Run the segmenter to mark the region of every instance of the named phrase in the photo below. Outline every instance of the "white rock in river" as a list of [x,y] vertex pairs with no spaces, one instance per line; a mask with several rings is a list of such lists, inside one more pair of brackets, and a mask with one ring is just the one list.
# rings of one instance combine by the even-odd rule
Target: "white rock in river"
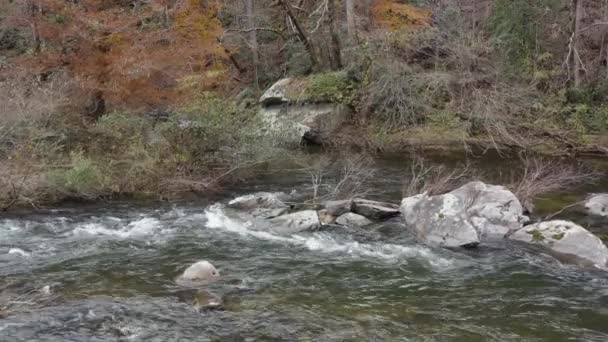
[[336,218],[336,223],[340,225],[354,227],[359,227],[368,225],[372,223],[372,221],[371,221],[365,217],[364,216],[353,213],[346,213]]
[[523,213],[523,207],[513,193],[501,186],[489,185],[482,182],[471,182],[461,187],[444,195],[428,196],[426,193],[403,199],[400,209],[407,226],[415,232],[419,240],[429,244],[447,247],[474,246],[485,240],[493,240],[500,239],[521,228],[528,219]]
[[195,263],[187,268],[176,280],[177,283],[183,286],[203,285],[211,283],[219,279],[220,275],[218,270],[208,261],[203,260]]
[[321,227],[321,223],[317,211],[313,210],[306,210],[304,211],[297,212],[290,214],[284,215],[267,220],[271,223],[269,230],[273,233],[283,235],[290,235],[305,231],[311,231],[316,230]]
[[608,194],[597,194],[588,198],[584,205],[590,214],[599,216],[608,217]]
[[605,268],[608,263],[608,249],[599,238],[584,228],[570,221],[555,220],[529,225],[523,228],[511,235],[510,239],[543,246],[557,253],[569,256],[573,256],[601,268]]

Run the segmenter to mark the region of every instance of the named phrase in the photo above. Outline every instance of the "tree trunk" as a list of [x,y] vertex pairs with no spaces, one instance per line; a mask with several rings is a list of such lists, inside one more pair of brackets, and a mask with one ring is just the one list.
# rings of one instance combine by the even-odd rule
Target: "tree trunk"
[[251,49],[254,74],[254,82],[255,90],[259,92],[259,77],[258,73],[259,63],[259,52],[257,38],[257,33],[255,29],[254,5],[253,2],[254,0],[247,0],[246,7],[247,5],[247,12],[249,31],[249,44]]
[[330,65],[332,70],[338,70],[342,68],[341,49],[339,35],[336,17],[336,11],[335,0],[328,0],[328,20],[331,42],[331,50]]
[[355,45],[358,41],[356,28],[356,24],[354,4],[354,0],[345,0],[346,9],[347,27],[348,34],[349,38],[351,44]]
[[579,88],[582,84],[582,63],[580,53],[580,31],[582,27],[583,5],[583,0],[573,0],[574,12],[574,25],[572,43],[573,52],[572,56],[574,59],[573,64],[573,68],[574,88]]
[[312,68],[315,69],[318,64],[312,43],[303,29],[300,25],[297,19],[293,13],[290,6],[287,2],[287,0],[278,0],[278,2],[281,6],[286,14],[293,24],[296,30],[296,34],[302,42],[309,55],[311,62]]

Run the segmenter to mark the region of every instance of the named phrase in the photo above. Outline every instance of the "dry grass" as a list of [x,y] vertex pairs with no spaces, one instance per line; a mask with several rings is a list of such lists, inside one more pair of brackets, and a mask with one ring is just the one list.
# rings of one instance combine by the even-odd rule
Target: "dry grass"
[[408,197],[427,192],[430,196],[443,194],[453,190],[463,185],[472,179],[474,172],[470,165],[467,165],[449,170],[445,165],[429,165],[421,157],[416,157],[413,161],[410,168],[410,173],[404,183],[402,192],[404,197]]
[[373,161],[369,156],[363,155],[357,155],[340,158],[331,157],[327,155],[319,157],[315,156],[301,157],[295,162],[304,167],[298,171],[306,172],[310,179],[312,193],[310,202],[314,204],[327,200],[333,200],[350,199],[367,195],[371,192],[371,188],[369,184],[373,177],[375,172],[372,167]]
[[594,182],[602,175],[596,171],[589,171],[579,165],[569,164],[541,158],[535,158],[521,157],[523,167],[520,173],[511,182],[507,187],[512,191],[528,211],[532,212],[534,208],[534,200],[544,194],[560,191],[581,184]]

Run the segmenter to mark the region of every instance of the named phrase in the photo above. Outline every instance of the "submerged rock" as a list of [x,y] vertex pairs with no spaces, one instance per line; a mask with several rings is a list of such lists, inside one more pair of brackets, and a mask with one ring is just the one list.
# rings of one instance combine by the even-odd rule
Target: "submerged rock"
[[585,207],[589,213],[589,214],[604,217],[608,217],[608,194],[597,194],[588,198],[585,203]]
[[362,199],[354,199],[352,206],[352,212],[363,216],[370,219],[381,220],[388,219],[399,215],[399,206],[394,204],[374,201]]
[[182,286],[194,286],[205,285],[213,282],[219,279],[220,275],[218,270],[209,262],[204,260],[195,263],[187,268],[176,280],[177,283]]
[[449,247],[474,246],[485,240],[493,240],[500,239],[521,228],[528,219],[523,213],[523,207],[513,193],[501,186],[488,185],[482,182],[471,182],[461,187],[444,195],[428,196],[426,193],[403,199],[400,209],[407,226],[415,232],[418,239],[428,244]]
[[188,289],[184,290],[181,290],[175,293],[180,302],[186,303],[190,305],[197,311],[216,310],[220,310],[224,308],[224,304],[223,298],[207,290],[201,289]]
[[345,213],[336,219],[336,223],[343,226],[356,227],[360,227],[368,225],[372,223],[374,223],[368,219],[364,216],[353,213]]
[[319,229],[321,225],[317,211],[313,210],[306,210],[273,218],[268,220],[271,224],[269,230],[273,233],[281,235],[289,235],[299,233],[305,231],[311,231]]
[[570,221],[556,220],[529,225],[519,230],[510,236],[510,239],[520,241],[545,247],[554,252],[568,256],[573,256],[585,262],[590,263],[597,267],[604,268],[608,265],[608,249],[599,238],[584,228]]

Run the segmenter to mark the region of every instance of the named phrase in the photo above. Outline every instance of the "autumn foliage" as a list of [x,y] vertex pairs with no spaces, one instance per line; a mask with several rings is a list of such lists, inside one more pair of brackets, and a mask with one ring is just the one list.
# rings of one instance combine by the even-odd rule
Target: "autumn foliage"
[[405,28],[419,28],[431,25],[432,10],[418,7],[407,4],[401,3],[395,0],[375,0],[372,9],[373,17],[378,24],[391,30],[397,30]]
[[190,0],[186,1],[154,0],[149,5],[135,2],[88,0],[72,2],[54,0],[32,1],[23,1],[9,20],[17,26],[30,31],[36,43],[32,52],[22,56],[13,64],[22,67],[36,75],[48,75],[66,68],[79,83],[78,91],[85,102],[102,101],[108,109],[142,111],[152,108],[161,107],[186,99],[194,93],[216,87],[227,78],[226,51],[218,42],[222,29],[217,17],[218,2]]

